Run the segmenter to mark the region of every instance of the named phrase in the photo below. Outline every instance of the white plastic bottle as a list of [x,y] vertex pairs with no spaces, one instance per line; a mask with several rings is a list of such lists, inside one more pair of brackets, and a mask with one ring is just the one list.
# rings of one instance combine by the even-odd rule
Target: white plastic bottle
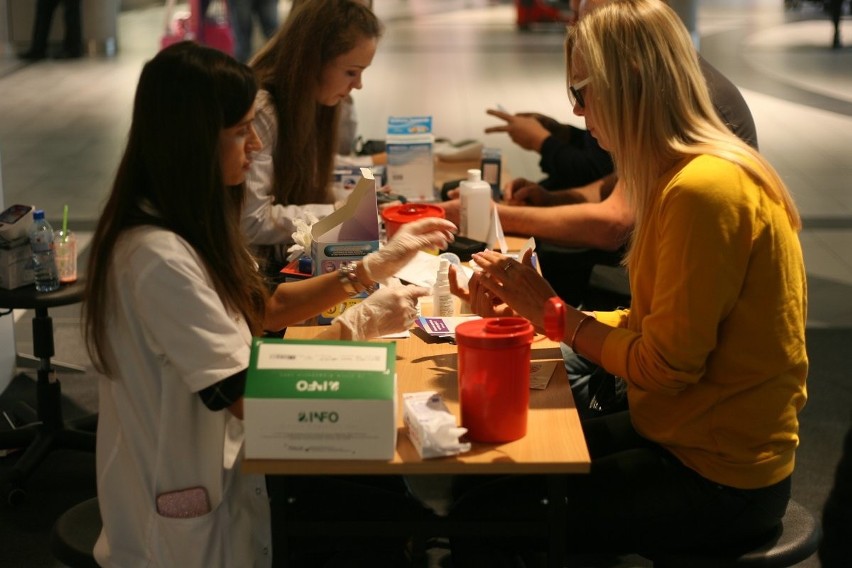
[[493,204],[490,184],[481,179],[481,170],[471,168],[468,172],[468,179],[460,183],[459,187],[460,193],[460,235],[478,241],[488,243],[490,234]]
[[441,258],[439,264],[436,280],[433,290],[433,315],[436,317],[452,317],[454,314],[454,301],[453,296],[450,291],[449,280],[449,261],[445,258]]

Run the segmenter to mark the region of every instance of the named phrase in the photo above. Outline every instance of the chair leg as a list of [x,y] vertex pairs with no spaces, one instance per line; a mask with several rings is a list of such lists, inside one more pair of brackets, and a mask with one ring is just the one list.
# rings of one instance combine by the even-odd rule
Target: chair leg
[[21,442],[17,447],[26,447],[23,452],[0,484],[0,498],[9,505],[19,505],[25,497],[24,483],[39,464],[55,449],[68,449],[91,452],[95,451],[95,435],[93,430],[87,431],[75,428],[79,425],[91,427],[96,423],[96,417],[85,417],[73,422],[65,423],[62,416],[61,399],[61,386],[47,358],[38,372],[37,389],[37,406],[38,422],[4,435],[4,446],[13,447],[12,443]]
[[[20,368],[39,368],[42,361],[38,358],[28,354],[16,353],[16,366]],[[84,367],[70,363],[52,360],[52,366],[57,370],[64,372],[84,373],[86,370]]]

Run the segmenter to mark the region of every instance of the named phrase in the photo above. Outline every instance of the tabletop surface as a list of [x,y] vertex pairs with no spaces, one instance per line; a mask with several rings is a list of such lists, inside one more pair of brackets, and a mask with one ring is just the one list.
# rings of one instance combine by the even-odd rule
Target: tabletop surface
[[84,277],[79,277],[74,283],[62,284],[58,290],[51,292],[37,292],[33,283],[13,290],[4,289],[0,288],[0,308],[11,309],[26,309],[45,308],[69,305],[82,301],[85,291],[85,281]]
[[[406,435],[402,422],[401,404],[398,399],[398,432],[396,453],[392,461],[370,460],[284,460],[246,459],[242,470],[248,473],[285,474],[507,474],[586,473],[589,469],[590,461],[558,344],[537,335],[532,346],[532,361],[556,360],[557,366],[545,390],[531,389],[527,433],[525,437],[510,443],[494,444],[475,443],[469,452],[456,456],[423,460],[418,454]],[[459,417],[457,378],[457,346],[443,341],[432,341],[414,330],[409,338],[397,340],[398,398],[402,393],[432,390],[439,392],[452,413]],[[289,327],[285,338],[305,339],[314,337],[322,328],[315,326]]]

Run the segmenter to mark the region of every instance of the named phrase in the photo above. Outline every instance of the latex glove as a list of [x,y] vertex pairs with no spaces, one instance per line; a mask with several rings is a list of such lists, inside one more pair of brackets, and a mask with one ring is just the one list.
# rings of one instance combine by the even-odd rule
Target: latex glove
[[455,225],[449,221],[434,217],[430,217],[402,225],[387,244],[380,249],[365,256],[362,261],[365,272],[371,280],[383,283],[393,276],[407,264],[419,250],[444,249],[454,240]]
[[359,303],[349,308],[334,320],[339,323],[350,331],[352,340],[364,340],[410,329],[417,315],[417,299],[430,293],[428,289],[413,285],[404,286],[399,285],[383,287]]

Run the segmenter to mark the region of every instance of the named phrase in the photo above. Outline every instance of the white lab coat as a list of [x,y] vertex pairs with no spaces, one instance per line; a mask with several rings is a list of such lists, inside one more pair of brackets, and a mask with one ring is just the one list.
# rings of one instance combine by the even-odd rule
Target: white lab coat
[[272,189],[274,176],[273,159],[276,149],[278,133],[277,115],[268,91],[260,90],[256,98],[255,118],[253,122],[254,127],[263,145],[262,149],[253,155],[252,165],[246,177],[246,200],[243,208],[241,226],[251,245],[255,247],[263,245],[275,245],[275,257],[281,262],[286,256],[286,250],[293,242],[292,235],[295,230],[294,220],[303,217],[305,212],[309,212],[320,219],[334,211],[334,205],[321,203],[301,205],[285,205],[273,203]]
[[[242,316],[227,312],[196,252],[186,241],[166,229],[144,226],[128,230],[118,241],[109,277],[108,340],[113,377],[100,379],[97,445],[97,484],[103,527],[95,548],[95,558],[101,566],[134,567],[196,567],[271,566],[270,513],[264,477],[241,474],[243,423],[225,410],[214,412],[205,407],[196,392],[248,367],[251,334]],[[208,490],[211,513],[190,519],[165,518],[157,513],[156,498],[161,493],[199,486]]]

